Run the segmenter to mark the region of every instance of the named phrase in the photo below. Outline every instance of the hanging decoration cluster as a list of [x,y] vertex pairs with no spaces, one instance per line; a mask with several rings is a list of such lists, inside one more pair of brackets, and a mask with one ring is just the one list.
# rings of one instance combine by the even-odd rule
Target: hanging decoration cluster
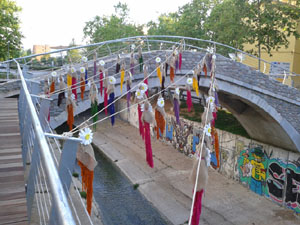
[[[197,160],[195,160],[194,165],[192,170],[191,179],[194,185],[193,201],[192,206],[189,222],[189,224],[195,225],[199,224],[202,206],[202,199],[205,188],[207,184],[208,178],[208,168],[210,165],[210,155],[211,150],[214,146],[216,154],[219,154],[218,137],[217,132],[214,126],[217,115],[217,111],[218,103],[216,99],[217,93],[217,88],[215,76],[215,62],[216,56],[214,53],[214,49],[208,49],[208,53],[204,57],[201,62],[198,68],[202,68],[202,70],[207,76],[207,72],[210,71],[211,80],[210,83],[210,87],[208,93],[208,97],[206,101],[206,106],[202,115],[201,122],[203,129],[202,137],[200,142],[197,147],[195,155]],[[191,84],[191,81],[186,82]],[[198,87],[198,81],[197,84]]]
[[87,196],[86,198],[87,200],[87,210],[90,216],[91,214],[92,205],[93,191],[93,185],[94,169],[97,165],[97,162],[94,155],[94,151],[91,145],[93,137],[93,135],[92,131],[88,128],[85,128],[80,130],[79,135],[80,140],[81,138],[81,144],[76,154],[77,162],[81,169],[82,185],[82,190],[86,192]]

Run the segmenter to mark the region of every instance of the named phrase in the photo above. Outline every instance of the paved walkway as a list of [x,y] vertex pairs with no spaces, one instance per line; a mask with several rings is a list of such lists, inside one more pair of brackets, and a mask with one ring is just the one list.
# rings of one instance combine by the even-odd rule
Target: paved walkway
[[21,140],[19,128],[19,123],[17,105],[17,99],[9,98],[0,98],[0,224],[8,224],[15,225],[28,224],[27,215],[27,211],[24,178],[24,173],[21,150]]
[[[115,126],[111,127],[110,121],[106,120],[98,125],[97,131],[94,135],[93,141],[120,169],[133,183],[138,183],[140,192],[165,216],[174,224],[186,224],[189,217],[189,211],[191,206],[192,186],[188,178],[192,167],[192,160],[176,150],[168,144],[152,139],[152,145],[154,157],[154,168],[152,169],[148,166],[145,160],[145,150],[144,143],[139,135],[138,129],[131,126],[126,122],[116,120]],[[209,169],[209,181],[203,204],[203,209],[200,224],[207,225],[263,225],[300,224],[300,219],[295,217],[291,211],[279,206],[264,198],[259,196],[245,188],[237,182],[226,178],[212,169]]]

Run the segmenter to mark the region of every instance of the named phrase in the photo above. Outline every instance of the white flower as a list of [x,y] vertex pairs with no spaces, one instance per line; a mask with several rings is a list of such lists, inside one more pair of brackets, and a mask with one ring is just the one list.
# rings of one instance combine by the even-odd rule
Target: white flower
[[144,92],[139,89],[138,88],[136,92],[135,93],[135,94],[137,98],[138,99],[142,99],[143,98],[143,94]]
[[74,100],[75,100],[75,95],[73,94],[71,94],[71,99]]
[[192,85],[193,81],[193,79],[191,78],[187,78],[186,84],[187,82],[188,85]]
[[87,57],[83,56],[82,59],[82,61],[86,63],[88,61]]
[[216,59],[216,55],[214,54],[213,53],[212,59],[216,60],[214,59]]
[[110,76],[109,79],[109,83],[111,84],[115,84],[116,83],[116,79],[112,76]]
[[80,71],[81,73],[85,73],[85,67],[80,67]]
[[52,77],[56,77],[57,76],[57,72],[55,71],[54,70],[51,74]]
[[158,106],[160,107],[164,107],[164,105],[165,103],[163,98],[161,97],[162,98],[158,98],[157,103]]
[[176,50],[175,49],[174,53],[177,57],[178,54],[178,51]]
[[161,58],[159,57],[158,57],[155,59],[156,63],[160,63],[161,62]]
[[180,92],[179,89],[179,88],[178,86],[175,90],[175,92],[178,96]]
[[148,85],[144,83],[140,83],[139,85],[139,89],[143,92],[146,92],[148,89]]
[[211,128],[210,124],[206,124],[204,128],[204,131],[206,135],[210,137],[211,135]]
[[207,52],[210,52],[208,53],[213,54],[214,50],[214,48],[212,47],[207,47]]
[[209,96],[206,100],[206,102],[210,104],[215,102],[215,98],[213,96]]
[[75,67],[71,67],[71,72],[73,73],[77,72],[76,71]]
[[131,50],[134,50],[136,46],[133,44],[131,46]]
[[103,66],[105,65],[105,61],[104,60],[100,60],[99,63],[102,67]]
[[80,140],[81,138],[81,144],[87,145],[92,143],[93,135],[93,134],[90,128],[85,128],[81,130],[80,129],[79,136]]

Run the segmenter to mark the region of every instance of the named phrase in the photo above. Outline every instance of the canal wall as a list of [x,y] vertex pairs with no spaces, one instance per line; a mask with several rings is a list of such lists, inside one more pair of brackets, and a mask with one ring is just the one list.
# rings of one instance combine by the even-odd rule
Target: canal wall
[[[216,156],[216,152],[211,153],[212,161],[210,165],[220,173],[231,179],[237,180],[243,185],[252,191],[278,204],[286,207],[292,210],[296,213],[300,213],[300,154],[289,151],[237,135],[232,134],[228,132],[217,129],[220,147],[219,150],[219,157]],[[162,141],[171,145],[178,151],[184,153],[187,157],[191,157],[195,151],[196,147],[199,143],[200,127],[200,123],[194,122],[181,118],[181,128],[175,122],[174,116],[167,115],[166,131],[163,135]],[[137,107],[132,107],[129,112],[126,110],[119,114],[121,119],[128,121],[133,126],[138,127],[138,120]],[[125,100],[120,100],[116,105],[118,111],[128,106]],[[153,126],[151,130],[153,136]],[[219,168],[217,165],[219,160]]]

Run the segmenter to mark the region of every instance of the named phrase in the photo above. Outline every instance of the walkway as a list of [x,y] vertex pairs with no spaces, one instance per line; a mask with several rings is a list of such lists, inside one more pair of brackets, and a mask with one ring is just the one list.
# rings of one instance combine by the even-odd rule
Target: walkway
[[28,224],[24,177],[21,149],[21,140],[19,128],[18,110],[17,99],[11,98],[0,98],[0,224],[21,225]]
[[[110,121],[106,120],[105,122],[98,124],[97,133],[95,133],[93,141],[126,175],[134,184],[138,183],[140,192],[165,216],[174,224],[186,224],[188,219],[191,202],[192,186],[188,178],[192,167],[192,159],[191,159],[180,153],[167,143],[152,139],[152,144],[154,156],[154,170],[148,167],[145,160],[145,152],[144,143],[139,135],[139,131],[125,122],[117,120],[115,126],[111,127]],[[200,224],[203,225],[249,225],[270,225],[268,224],[278,225],[289,224],[287,225],[299,224],[299,219],[295,217],[291,211],[277,205],[268,200],[253,193],[238,183],[223,176],[212,169],[209,169],[209,183],[206,192],[203,205],[203,211]]]

